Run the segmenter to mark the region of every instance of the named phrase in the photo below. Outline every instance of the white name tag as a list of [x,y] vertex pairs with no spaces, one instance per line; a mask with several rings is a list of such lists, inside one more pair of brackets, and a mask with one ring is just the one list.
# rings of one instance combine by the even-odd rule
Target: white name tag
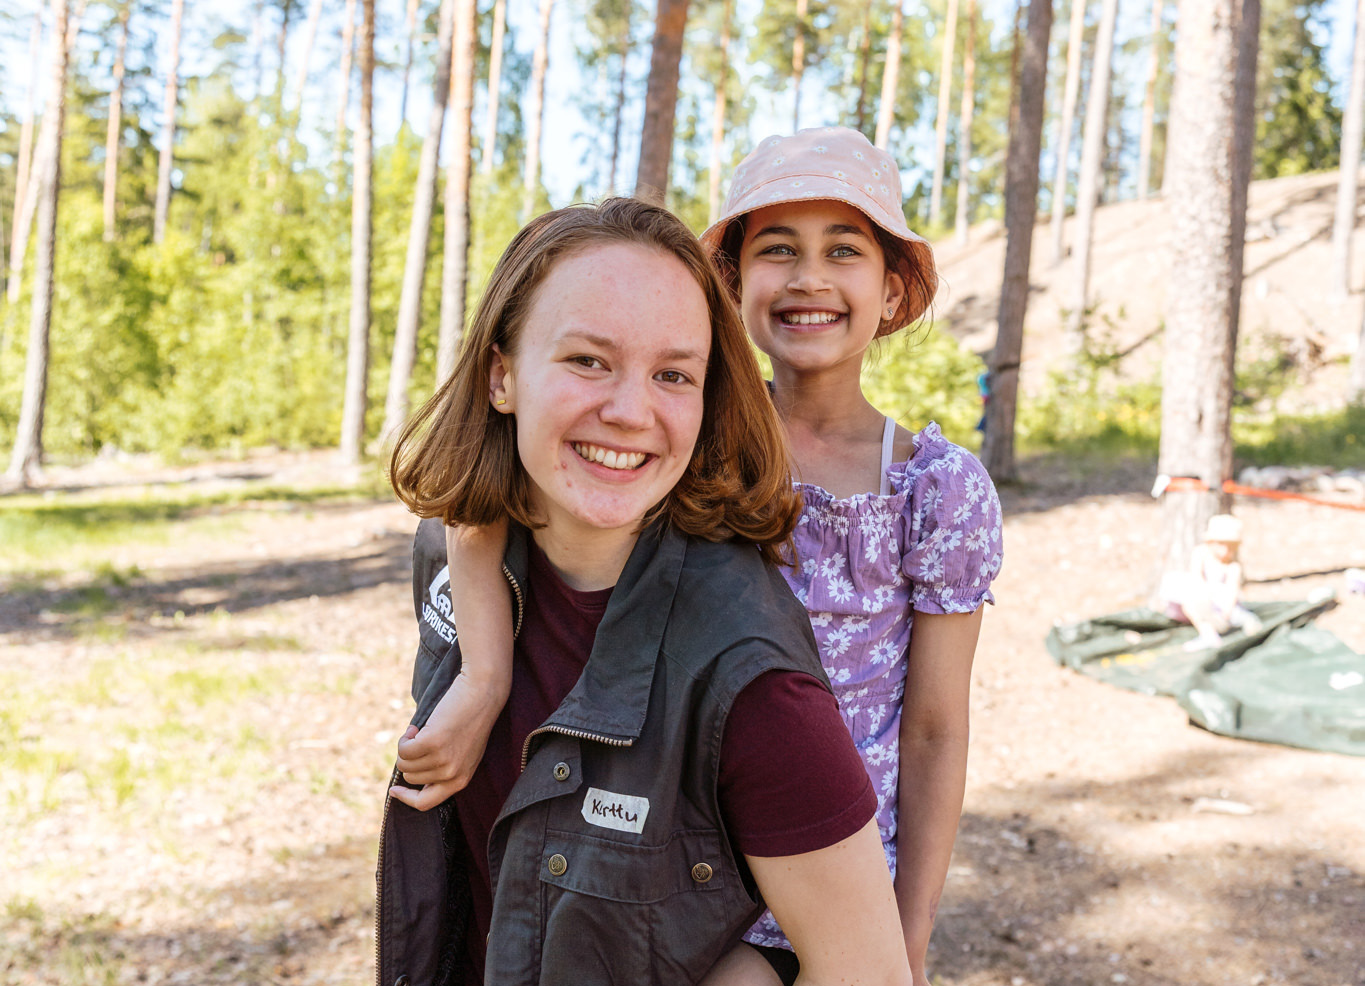
[[642,832],[650,808],[648,798],[614,793],[595,788],[588,788],[581,810],[582,817],[590,824],[615,830],[638,834]]

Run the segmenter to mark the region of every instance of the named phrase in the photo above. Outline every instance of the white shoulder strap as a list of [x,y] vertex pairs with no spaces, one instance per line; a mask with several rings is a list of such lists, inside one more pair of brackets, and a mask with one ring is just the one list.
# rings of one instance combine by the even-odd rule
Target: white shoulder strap
[[880,471],[880,494],[884,496],[890,494],[890,485],[887,472],[893,461],[896,423],[888,415],[885,419],[882,441]]

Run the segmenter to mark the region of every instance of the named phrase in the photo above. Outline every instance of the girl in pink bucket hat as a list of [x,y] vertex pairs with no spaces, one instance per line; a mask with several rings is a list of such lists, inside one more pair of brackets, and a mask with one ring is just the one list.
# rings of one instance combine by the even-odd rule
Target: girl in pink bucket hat
[[[787,432],[804,511],[794,537],[798,563],[783,574],[808,611],[824,665],[878,797],[877,821],[887,861],[893,872],[907,952],[916,984],[926,985],[926,951],[958,824],[965,785],[970,677],[983,603],[994,601],[989,587],[1001,564],[1001,509],[989,476],[974,455],[945,439],[935,423],[913,434],[871,404],[860,386],[861,365],[874,342],[919,320],[930,307],[937,283],[931,248],[905,224],[897,163],[856,131],[831,126],[763,140],[735,172],[721,218],[701,236],[739,304],[750,337],[772,360],[772,395]],[[708,978],[708,986],[793,981],[800,965],[777,919],[768,911],[743,938],[753,949],[736,948]]]

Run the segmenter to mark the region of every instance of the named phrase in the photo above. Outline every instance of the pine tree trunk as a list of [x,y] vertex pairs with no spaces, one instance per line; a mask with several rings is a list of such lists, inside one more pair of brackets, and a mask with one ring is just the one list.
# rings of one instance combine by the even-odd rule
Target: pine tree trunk
[[323,0],[312,0],[305,28],[304,42],[294,86],[296,100],[290,129],[296,134],[301,115],[312,52],[315,44],[323,7]]
[[1067,71],[1065,80],[1062,112],[1058,121],[1055,142],[1057,150],[1054,172],[1050,224],[1052,240],[1052,262],[1054,266],[1062,262],[1064,251],[1063,224],[1065,219],[1071,142],[1074,131],[1075,113],[1079,99],[1080,73],[1085,16],[1088,0],[1071,0],[1067,56]]
[[521,222],[527,222],[534,213],[540,182],[540,160],[544,104],[544,90],[548,67],[551,20],[555,0],[540,0],[540,12],[539,31],[536,47],[534,51],[527,112],[527,139],[523,181],[523,200],[521,210]]
[[613,110],[613,127],[608,186],[612,195],[617,193],[617,181],[627,89],[627,78],[628,58],[631,46],[631,14],[633,3],[625,8],[619,42],[619,64],[615,100]]
[[113,82],[107,126],[105,151],[106,155],[103,186],[103,237],[106,242],[112,242],[116,237],[116,194],[122,121],[121,117],[126,50],[128,41],[131,0],[124,0],[118,15],[120,30],[113,71]]
[[277,65],[274,92],[275,110],[273,114],[278,122],[282,120],[285,104],[285,83],[288,35],[293,9],[293,0],[281,0],[281,23],[277,38]]
[[891,32],[888,39],[886,56],[874,143],[879,149],[888,150],[891,127],[894,121],[895,102],[899,87],[899,72],[901,56],[903,21],[904,17],[903,0],[895,0]]
[[708,175],[708,225],[715,223],[719,217],[721,202],[720,192],[722,160],[725,127],[727,92],[727,80],[733,0],[725,0],[722,12],[718,77],[716,82]]
[[867,0],[864,6],[859,45],[859,74],[855,117],[857,130],[863,134],[866,129],[866,116],[867,90],[871,57],[871,17],[874,0]]
[[470,188],[473,165],[472,144],[474,78],[477,45],[477,9],[475,0],[457,0],[451,91],[452,144],[445,191],[445,223],[441,305],[437,360],[438,382],[443,381],[454,371],[463,332],[467,299],[468,257],[470,238]]
[[792,69],[793,103],[792,133],[796,133],[800,128],[800,115],[801,85],[806,64],[805,39],[806,22],[809,0],[797,0],[794,28]]
[[962,244],[967,242],[970,220],[970,163],[972,151],[972,130],[974,119],[976,0],[967,0],[967,34],[964,51],[963,70],[963,87],[960,110],[960,132],[958,148],[958,183],[955,222],[955,233],[957,241]]
[[419,0],[408,0],[405,21],[406,51],[402,77],[399,119],[400,123],[406,121],[410,78],[414,54]]
[[154,221],[154,242],[159,244],[164,241],[171,191],[171,173],[173,165],[173,150],[178,99],[178,78],[179,50],[184,0],[173,0],[171,19],[170,57],[164,96],[164,115],[165,119],[162,146],[160,150]]
[[1171,225],[1171,264],[1168,278],[1159,474],[1200,479],[1208,489],[1166,492],[1160,557],[1166,570],[1184,569],[1209,517],[1224,505],[1220,486],[1231,474],[1230,412],[1233,382],[1231,373],[1236,326],[1233,308],[1241,278],[1240,252],[1235,245],[1244,226],[1237,218],[1236,175],[1250,158],[1238,144],[1237,114],[1251,105],[1248,99],[1239,107],[1235,87],[1246,70],[1239,71],[1240,28],[1244,12],[1258,0],[1180,0],[1175,80],[1170,114],[1167,195]]
[[361,107],[355,138],[352,204],[351,297],[347,370],[340,447],[341,459],[348,464],[358,463],[361,455],[368,399],[369,343],[371,304],[373,98],[375,19],[375,0],[361,0],[363,21],[358,48],[361,83]]
[[481,174],[492,174],[496,141],[502,64],[506,23],[506,0],[495,0],[493,11],[493,22],[487,90],[487,108],[482,141]]
[[1358,0],[1348,101],[1344,109],[1336,206],[1332,237],[1331,286],[1336,294],[1343,296],[1350,291],[1351,239],[1356,226],[1358,180],[1361,160],[1362,118],[1365,113],[1365,0]]
[[1137,196],[1139,200],[1147,200],[1150,191],[1151,155],[1155,116],[1156,88],[1160,64],[1161,35],[1163,20],[1163,0],[1152,0],[1152,11],[1150,47],[1142,113],[1137,180]]
[[635,197],[644,201],[663,204],[667,190],[674,134],[674,125],[683,37],[690,0],[658,0],[649,78],[647,84]]
[[437,185],[440,149],[447,103],[451,89],[451,67],[454,0],[441,0],[433,97],[419,163],[394,342],[381,439],[387,442],[405,422],[409,409],[408,390],[416,357],[431,228]]
[[338,86],[339,94],[334,149],[334,160],[336,171],[336,193],[340,198],[342,191],[347,130],[347,118],[350,99],[350,86],[353,59],[356,0],[346,0],[342,29],[341,52]]
[[1103,0],[1093,59],[1083,132],[1082,151],[1078,181],[1076,213],[1075,277],[1071,308],[1067,320],[1067,348],[1074,355],[1084,349],[1095,211],[1098,203],[1107,127],[1113,43],[1118,0]]
[[52,307],[54,295],[56,230],[59,199],[67,69],[69,57],[67,38],[69,19],[66,0],[52,0],[54,28],[44,125],[36,148],[32,180],[38,188],[37,229],[29,340],[25,362],[25,378],[19,418],[7,479],[19,485],[28,485],[36,475],[43,458],[43,425],[45,414]]
[[35,13],[30,35],[28,58],[31,71],[20,132],[14,200],[11,223],[10,260],[10,275],[8,280],[7,299],[12,303],[18,301],[24,254],[34,211],[30,203],[29,178],[32,162],[36,102],[40,73],[42,67],[40,58],[43,23],[43,6],[39,4]]
[[1012,481],[1016,475],[1014,448],[1016,405],[1024,321],[1028,302],[1029,271],[1036,216],[1048,44],[1052,23],[1052,0],[1031,0],[1019,71],[1017,116],[1009,137],[1005,199],[1006,250],[995,347],[990,360],[990,390],[981,455],[983,464],[998,483]]
[[957,28],[958,0],[948,0],[941,53],[937,111],[935,126],[935,150],[930,202],[929,223],[931,227],[938,227],[942,221],[943,190],[946,166],[946,154],[952,79]]

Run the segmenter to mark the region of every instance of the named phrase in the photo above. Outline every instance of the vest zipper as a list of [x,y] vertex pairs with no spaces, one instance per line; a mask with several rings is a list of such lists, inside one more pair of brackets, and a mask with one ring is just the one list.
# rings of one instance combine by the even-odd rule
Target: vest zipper
[[594,733],[551,724],[547,724],[537,728],[528,734],[524,743],[521,761],[521,771],[525,770],[529,757],[529,748],[532,740],[535,736],[545,733],[556,733],[574,738],[591,740],[615,747],[628,747],[633,745],[634,740],[609,737]]

